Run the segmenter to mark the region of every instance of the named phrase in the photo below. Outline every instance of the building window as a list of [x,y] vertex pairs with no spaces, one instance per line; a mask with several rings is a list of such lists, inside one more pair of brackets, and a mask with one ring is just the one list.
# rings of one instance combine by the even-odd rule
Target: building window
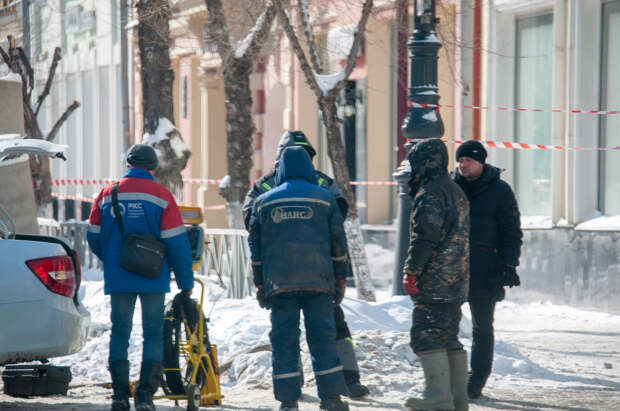
[[183,75],[181,79],[181,94],[180,98],[181,104],[181,112],[182,118],[186,119],[187,117],[187,75]]
[[[601,75],[601,110],[614,110],[620,108],[620,80],[615,69],[620,65],[620,1],[614,1],[603,5],[603,31]],[[620,215],[620,180],[618,176],[620,172],[620,163],[617,159],[617,152],[604,151],[599,154],[600,164],[599,173],[600,177],[599,204],[600,211],[606,215]],[[600,147],[611,147],[620,146],[620,115],[602,115],[601,120]]]
[[[553,18],[551,14],[520,18],[516,21],[515,86],[515,107],[522,108],[551,109],[552,96]],[[515,150],[515,187],[522,214],[532,216],[551,216],[552,204],[551,175],[551,153],[546,150]],[[515,140],[521,142],[547,145],[551,144],[551,112],[517,112],[515,114]]]

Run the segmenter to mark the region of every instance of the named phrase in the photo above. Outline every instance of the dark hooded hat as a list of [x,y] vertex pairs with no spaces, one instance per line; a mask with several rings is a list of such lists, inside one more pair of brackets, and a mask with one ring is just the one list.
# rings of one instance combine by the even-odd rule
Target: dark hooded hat
[[437,137],[420,141],[412,147],[407,156],[409,162],[411,167],[411,177],[409,183],[410,189],[410,195],[414,196],[420,186],[429,181],[440,177],[447,174],[448,158],[448,151],[443,141]]
[[277,166],[283,151],[285,148],[293,146],[300,146],[304,148],[308,153],[311,160],[316,154],[315,150],[308,139],[302,131],[294,130],[289,130],[284,132],[279,142],[276,154],[275,165]]
[[317,186],[316,173],[309,155],[302,147],[296,146],[287,147],[283,150],[276,176],[276,184],[279,185],[290,179],[303,179]]

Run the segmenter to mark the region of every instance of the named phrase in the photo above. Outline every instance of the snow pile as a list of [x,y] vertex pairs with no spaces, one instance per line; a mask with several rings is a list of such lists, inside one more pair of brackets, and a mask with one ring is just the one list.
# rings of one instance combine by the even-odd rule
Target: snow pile
[[390,250],[387,250],[376,244],[366,244],[365,249],[369,265],[371,277],[374,286],[379,289],[387,288],[391,285],[394,268],[394,252]]
[[168,118],[160,117],[158,122],[158,126],[155,133],[151,134],[147,132],[144,134],[142,143],[152,145],[161,141],[169,138],[170,134],[178,131],[177,129]]
[[[495,391],[535,389],[585,389],[604,390],[620,386],[620,378],[610,357],[615,349],[615,339],[600,339],[608,333],[617,333],[620,315],[586,311],[543,302],[529,303],[504,301],[498,303],[495,316],[496,342],[493,372],[488,385]],[[386,281],[377,292],[378,302],[370,303],[353,298],[356,290],[349,288],[343,304],[346,319],[353,336],[363,383],[369,387],[371,396],[387,406],[383,409],[398,407],[407,397],[419,394],[423,389],[423,373],[416,356],[409,347],[409,330],[411,322],[412,302],[408,296],[391,296]],[[217,346],[223,389],[232,395],[227,400],[241,406],[261,398],[271,398],[272,381],[271,356],[269,349],[269,311],[260,308],[253,296],[238,300],[228,299],[216,276],[198,276],[206,285],[204,312],[210,318],[209,331],[211,342]],[[109,298],[103,295],[103,284],[99,270],[85,270],[81,296],[91,315],[91,328],[86,346],[74,355],[52,360],[56,365],[70,365],[74,376],[71,386],[93,385],[110,381],[106,368],[110,333]],[[372,276],[381,275],[385,281],[391,279],[393,253],[377,246],[367,245]],[[138,379],[142,342],[140,312],[137,306],[129,351],[132,380]],[[316,386],[302,324],[301,348],[305,382],[303,392],[315,396]],[[471,325],[469,307],[464,304],[459,338],[469,353],[471,346]],[[200,298],[200,289],[197,285],[193,297]],[[178,290],[174,287],[167,299],[172,298]],[[240,391],[245,398],[236,398]],[[565,361],[569,355],[572,362]]]
[[0,77],[0,81],[5,81],[16,82],[21,83],[21,78],[19,74],[12,72]]

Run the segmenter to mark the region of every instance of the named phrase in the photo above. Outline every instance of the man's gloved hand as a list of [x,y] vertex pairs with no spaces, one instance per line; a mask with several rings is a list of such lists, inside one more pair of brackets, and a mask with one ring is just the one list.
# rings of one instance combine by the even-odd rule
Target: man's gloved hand
[[516,286],[520,286],[520,279],[516,271],[516,267],[508,265],[503,266],[502,279],[502,286],[507,286],[511,287]]
[[189,324],[195,326],[198,322],[199,316],[197,306],[191,298],[192,290],[188,289],[189,290],[183,290],[174,298],[177,299],[177,298],[182,307],[185,317]]
[[410,295],[415,295],[419,293],[419,290],[417,286],[417,277],[414,275],[408,274],[406,271],[403,276],[402,282],[403,288],[406,293]]
[[346,291],[346,278],[342,278],[344,279],[337,279],[335,282],[335,289],[336,293],[333,300],[334,305],[340,305],[344,298]]
[[264,289],[264,286],[260,285],[258,287],[257,285],[257,290],[256,297],[260,307],[268,310],[269,309],[271,308],[271,303],[267,300]]

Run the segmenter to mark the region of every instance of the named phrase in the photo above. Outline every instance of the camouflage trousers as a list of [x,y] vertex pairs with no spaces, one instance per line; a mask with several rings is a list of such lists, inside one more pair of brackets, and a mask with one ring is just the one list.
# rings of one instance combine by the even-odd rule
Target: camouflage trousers
[[459,325],[462,316],[460,303],[416,303],[413,310],[413,316],[412,325],[410,333],[411,339],[410,345],[415,353],[439,349],[446,349],[450,351],[463,349],[463,345],[458,340]]

